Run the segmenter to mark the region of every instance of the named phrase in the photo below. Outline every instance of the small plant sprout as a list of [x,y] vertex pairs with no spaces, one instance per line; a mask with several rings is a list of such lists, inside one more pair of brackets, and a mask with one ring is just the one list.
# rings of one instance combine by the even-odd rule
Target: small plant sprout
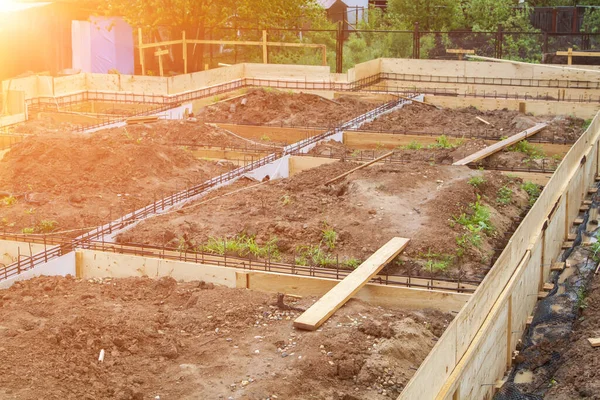
[[16,197],[12,195],[5,197],[2,200],[2,205],[9,207],[17,203],[18,201]]
[[541,189],[540,186],[532,182],[524,182],[521,187],[529,196],[529,205],[533,205],[537,200],[537,199],[541,193]]
[[351,153],[351,157],[356,158],[360,156],[361,152],[361,151],[357,149],[355,150]]
[[486,182],[484,177],[483,175],[479,175],[473,177],[468,180],[468,184],[476,188],[478,188]]
[[35,228],[27,227],[25,228],[23,228],[22,231],[23,234],[33,234],[35,230],[33,229]]
[[356,269],[361,263],[361,261],[356,258],[352,257],[352,258],[347,259],[342,263],[352,269]]
[[283,206],[289,205],[291,202],[291,197],[287,194],[286,194],[281,197],[281,201]]
[[509,187],[505,186],[504,186],[499,189],[497,198],[496,200],[498,204],[505,205],[510,204],[512,200],[513,192]]
[[24,213],[28,215],[32,215],[35,214],[36,210],[35,208],[31,208],[24,210]]
[[38,224],[36,228],[37,232],[42,233],[48,233],[52,232],[57,228],[58,224],[58,222],[53,220],[43,220],[38,223]]
[[411,141],[409,144],[404,147],[405,149],[410,150],[418,150],[422,149],[423,145],[415,141]]
[[263,134],[260,139],[261,141],[270,142],[271,140],[269,136],[265,134]]
[[324,228],[322,231],[322,243],[323,243],[330,249],[328,250],[333,250],[335,247],[338,237],[338,235],[336,231],[326,223],[324,223]]

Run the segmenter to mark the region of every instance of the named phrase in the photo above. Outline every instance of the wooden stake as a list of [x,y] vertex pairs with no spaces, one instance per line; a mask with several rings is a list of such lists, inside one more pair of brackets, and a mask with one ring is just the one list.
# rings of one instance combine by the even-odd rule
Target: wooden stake
[[375,163],[384,159],[394,154],[394,152],[393,151],[362,165],[351,170],[332,179],[326,182],[325,185],[330,185],[330,184],[339,180],[347,176],[356,171],[364,168]]
[[163,63],[162,56],[165,55],[169,54],[169,50],[159,50],[154,53],[154,55],[159,57],[159,72],[161,77],[164,76]]
[[491,125],[488,121],[484,120],[484,119],[477,116],[475,118],[481,122],[485,123],[487,125]]
[[268,59],[267,40],[267,32],[268,31],[264,30],[262,32],[262,37],[263,57],[263,63],[266,64],[268,63]]
[[327,66],[327,49],[325,45],[324,44],[321,48],[322,54],[322,64],[323,66]]
[[145,65],[144,58],[143,45],[142,32],[142,28],[138,28],[138,38],[139,50],[139,54],[142,71],[142,75],[145,75]]
[[187,74],[188,72],[187,50],[186,33],[184,30],[182,33],[183,56],[184,66],[184,74]]

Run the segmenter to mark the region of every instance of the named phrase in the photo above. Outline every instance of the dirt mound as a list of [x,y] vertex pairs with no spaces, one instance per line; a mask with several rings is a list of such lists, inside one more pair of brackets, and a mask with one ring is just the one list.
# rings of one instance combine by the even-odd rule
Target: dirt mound
[[[275,296],[245,290],[213,287],[202,282],[178,283],[168,277],[157,281],[145,278],[113,279],[83,281],[70,278],[43,277],[17,283],[9,289],[0,291],[0,358],[0,397],[24,399],[54,398],[61,399],[138,399],[153,398],[170,399],[263,398],[384,399],[397,396],[453,317],[434,311],[407,312],[374,307],[352,300],[316,332],[299,332],[292,328],[292,321],[300,312],[281,311],[274,306]],[[385,337],[374,337],[364,330],[365,325],[376,325],[390,333]],[[296,307],[307,308],[315,299],[307,298],[295,303]],[[105,355],[103,363],[97,360],[102,349]]]
[[249,124],[258,124],[278,126],[315,126],[328,127],[337,125],[364,113],[376,107],[374,103],[350,97],[341,97],[332,101],[316,95],[301,93],[291,93],[273,90],[254,89],[248,92],[245,96],[206,107],[197,114],[197,118],[210,122],[215,122]]
[[45,231],[92,227],[116,218],[183,188],[194,185],[233,168],[234,165],[198,160],[189,151],[170,145],[163,145],[131,139],[126,140],[97,135],[91,136],[51,135],[31,137],[13,146],[0,162],[0,191],[12,194],[11,200],[3,203],[0,209],[0,219],[5,230],[20,232],[24,227],[38,231],[40,221],[56,221],[52,229],[45,227]]
[[[362,129],[366,130],[431,133],[432,134],[470,137],[495,138],[513,135],[531,127],[540,122],[545,122],[550,125],[534,136],[532,140],[548,140],[556,142],[574,142],[583,133],[585,124],[583,119],[566,116],[552,116],[548,115],[535,117],[521,114],[516,111],[502,110],[482,111],[472,107],[457,109],[437,109],[420,104],[411,104],[391,113],[385,115],[372,122],[363,125]],[[475,118],[479,117],[490,123],[490,126]]]
[[237,147],[255,147],[249,142],[236,137],[228,133],[221,129],[206,125],[200,122],[174,121],[157,121],[159,122],[148,124],[141,124],[100,131],[92,135],[95,137],[107,137],[117,139],[125,139],[169,145],[192,146]]
[[[185,209],[178,213],[149,220],[119,236],[118,241],[172,246],[176,248],[182,237],[188,238],[188,242],[200,247],[214,238],[230,238],[242,235],[255,237],[258,244],[268,243],[276,238],[277,249],[283,262],[309,262],[317,257],[319,263],[331,266],[352,266],[356,261],[363,260],[394,236],[412,238],[405,254],[408,259],[395,265],[390,272],[412,270],[416,275],[433,273],[422,268],[427,254],[437,257],[456,255],[458,238],[464,234],[464,228],[452,222],[454,218],[468,212],[479,194],[482,203],[489,209],[493,232],[488,235],[481,235],[481,243],[454,261],[463,266],[468,276],[481,275],[481,268],[486,267],[494,251],[494,242],[512,227],[512,218],[520,215],[527,203],[527,196],[520,187],[518,180],[512,180],[498,173],[481,173],[467,168],[438,166],[424,163],[378,165],[355,172],[348,178],[328,187],[322,186],[325,181],[353,168],[358,164],[351,162],[337,162],[298,173],[289,179],[273,181],[200,206]],[[476,188],[467,182],[475,175],[483,175],[485,183]],[[509,198],[505,204],[497,204],[496,199],[504,186]],[[326,239],[326,231],[335,236],[335,240]],[[224,188],[221,194],[233,189]]]

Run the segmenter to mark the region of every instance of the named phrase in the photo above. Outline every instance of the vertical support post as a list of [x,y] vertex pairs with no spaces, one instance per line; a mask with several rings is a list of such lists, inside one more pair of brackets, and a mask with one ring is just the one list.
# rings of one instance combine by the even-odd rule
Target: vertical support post
[[507,369],[510,369],[512,365],[512,308],[512,295],[508,296],[507,313],[507,356],[506,365]]
[[499,24],[498,27],[496,38],[496,53],[495,57],[499,59],[503,58],[502,57],[503,49],[503,28],[502,24]]
[[185,29],[182,33],[183,56],[184,66],[184,74],[188,74],[187,50],[186,34]]
[[568,48],[568,65],[572,65],[572,56],[573,50],[572,48]]
[[327,66],[327,49],[325,45],[324,44],[321,48],[322,54],[322,64],[323,66]]
[[343,22],[339,21],[338,23],[336,39],[336,73],[342,73],[343,67]]
[[263,62],[264,64],[268,64],[268,59],[267,40],[267,32],[268,31],[264,30],[262,32],[262,40],[263,58]]
[[416,59],[420,59],[420,40],[419,23],[415,21],[414,25],[413,40],[413,58]]
[[142,28],[138,28],[138,43],[140,62],[142,71],[142,75],[145,75],[145,71],[144,52],[142,47],[143,45]]

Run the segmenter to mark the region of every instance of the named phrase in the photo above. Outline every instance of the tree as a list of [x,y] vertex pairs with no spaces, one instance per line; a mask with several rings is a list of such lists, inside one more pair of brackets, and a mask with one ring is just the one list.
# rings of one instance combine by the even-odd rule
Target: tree
[[417,21],[422,30],[432,30],[436,31],[457,28],[462,24],[462,15],[460,8],[460,2],[453,0],[388,0],[388,11],[393,14],[407,26],[411,26]]
[[[223,28],[211,39],[244,38],[239,33],[238,27],[259,29],[274,28],[297,29],[310,25],[311,21],[324,15],[324,10],[317,5],[316,0],[106,0],[99,4],[99,12],[104,15],[121,16],[134,28],[142,28],[160,40],[159,32],[169,31],[172,38],[181,38],[181,31],[186,31],[188,38],[205,39],[209,31]],[[199,46],[199,50],[194,52],[192,57],[193,69],[202,69],[203,46]],[[254,39],[261,35],[253,31]]]

